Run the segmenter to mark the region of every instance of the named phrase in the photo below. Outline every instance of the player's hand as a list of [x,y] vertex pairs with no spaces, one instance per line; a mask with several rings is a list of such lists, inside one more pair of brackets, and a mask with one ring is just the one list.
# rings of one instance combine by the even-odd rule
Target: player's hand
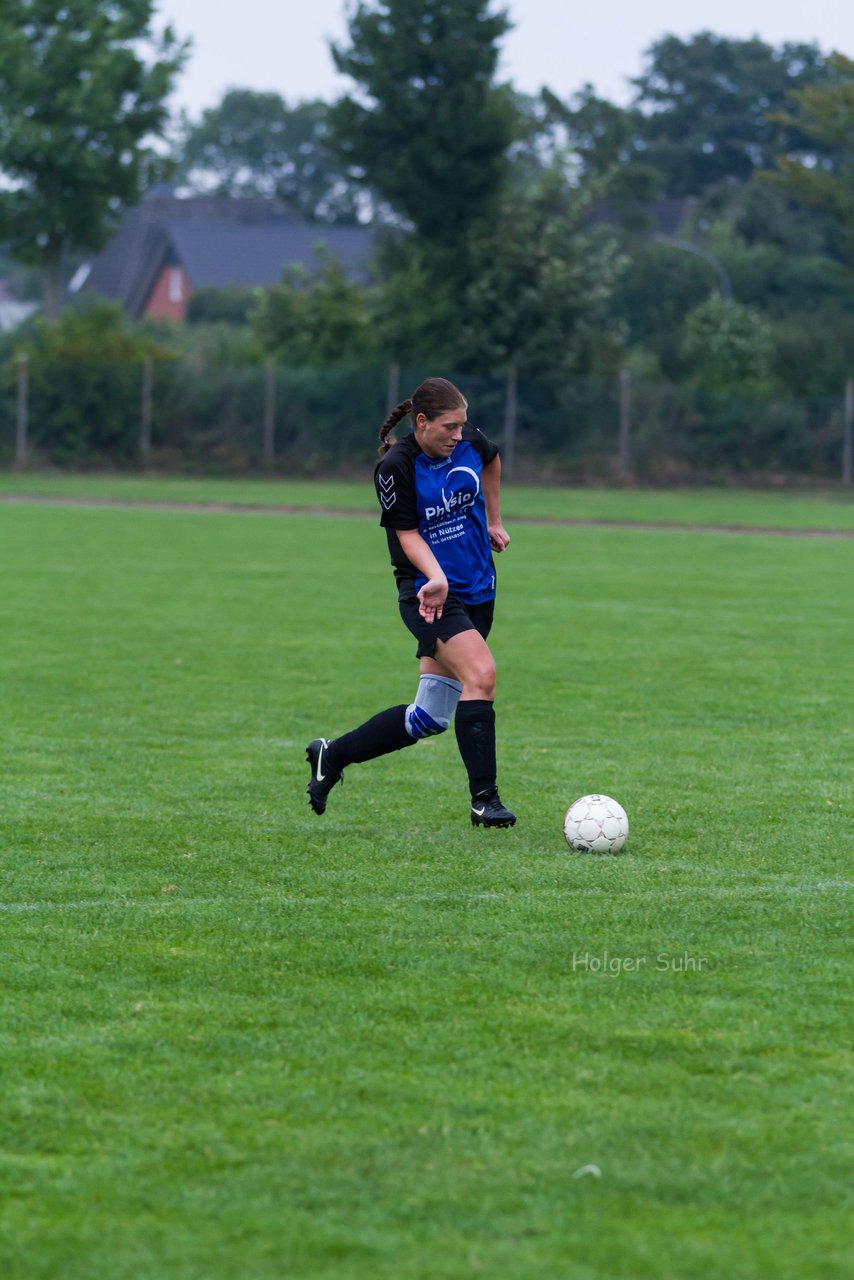
[[489,526],[488,530],[490,543],[492,550],[499,553],[506,549],[510,542],[510,538],[501,522]]
[[448,593],[448,583],[446,578],[443,574],[427,581],[418,593],[420,615],[429,623],[441,618],[444,604]]

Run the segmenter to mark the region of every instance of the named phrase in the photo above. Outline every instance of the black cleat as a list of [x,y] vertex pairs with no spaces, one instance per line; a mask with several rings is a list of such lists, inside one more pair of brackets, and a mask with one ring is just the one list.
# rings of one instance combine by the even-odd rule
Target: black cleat
[[512,827],[516,821],[516,815],[503,805],[496,791],[479,794],[472,800],[471,809],[471,821],[473,826],[495,827],[502,828]]
[[329,793],[336,784],[343,781],[343,772],[333,769],[328,763],[326,755],[329,744],[328,739],[320,738],[309,743],[306,749],[306,758],[310,764],[311,776],[306,789],[311,807],[316,814],[321,815],[325,812]]

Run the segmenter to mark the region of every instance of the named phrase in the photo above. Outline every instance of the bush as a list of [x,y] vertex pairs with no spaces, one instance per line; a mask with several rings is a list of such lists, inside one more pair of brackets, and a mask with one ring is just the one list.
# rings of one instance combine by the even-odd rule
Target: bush
[[235,326],[241,326],[247,323],[251,312],[258,305],[259,289],[235,285],[224,288],[201,288],[193,290],[187,305],[187,321],[189,325],[219,323]]
[[[268,387],[275,396],[274,469],[293,476],[368,471],[377,457],[377,432],[386,415],[387,398],[403,399],[427,375],[440,371],[459,383],[471,403],[471,421],[500,443],[504,431],[506,387],[505,374],[460,374],[432,363],[400,369],[396,388],[389,388],[388,368],[378,363],[350,366],[271,365],[264,362],[243,331],[229,326],[200,326],[174,333],[188,349],[184,359],[145,329],[124,327],[113,308],[67,318],[54,330],[34,329],[29,343],[17,345],[30,356],[30,438],[33,459],[65,466],[131,467],[139,464],[143,370],[148,359],[153,372],[151,446],[146,464],[164,469],[231,474],[261,471],[271,465],[263,450]],[[653,482],[772,475],[839,477],[841,461],[841,406],[840,401],[745,399],[634,377],[631,386],[631,470],[635,479]],[[609,480],[616,477],[619,418],[619,384],[617,378],[518,378],[516,477]],[[13,457],[16,392],[16,351],[8,344],[0,381],[0,458],[8,464]]]
[[[14,356],[26,355],[29,360],[29,443],[35,451],[58,465],[100,462],[124,463],[136,457],[139,449],[143,366],[146,359],[173,359],[172,350],[152,338],[128,327],[119,306],[97,298],[80,311],[68,309],[55,326],[37,319],[28,338],[18,344]],[[16,358],[8,361],[4,379],[7,389],[16,378]]]

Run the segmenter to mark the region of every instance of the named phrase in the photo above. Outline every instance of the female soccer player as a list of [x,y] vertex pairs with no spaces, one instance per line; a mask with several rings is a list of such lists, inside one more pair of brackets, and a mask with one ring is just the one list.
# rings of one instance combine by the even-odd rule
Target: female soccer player
[[[441,378],[429,378],[392,411],[380,431],[380,460],[375,471],[375,484],[398,590],[399,608],[403,621],[418,641],[420,680],[414,701],[387,709],[347,734],[332,740],[317,737],[305,750],[310,767],[309,802],[315,814],[324,814],[330,790],[342,779],[344,768],[410,746],[422,738],[444,732],[454,719],[456,738],[469,781],[473,826],[512,827],[517,817],[499,799],[496,776],[495,719],[495,663],[487,644],[495,604],[495,570],[492,552],[504,552],[509,542],[499,508],[500,460],[497,446],[467,423],[467,401],[453,383]],[[409,415],[412,429],[399,443],[389,436],[394,426]]]

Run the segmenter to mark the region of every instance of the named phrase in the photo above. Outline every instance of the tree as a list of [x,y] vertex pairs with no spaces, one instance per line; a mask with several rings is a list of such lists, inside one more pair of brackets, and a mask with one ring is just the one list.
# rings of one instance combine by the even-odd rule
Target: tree
[[617,326],[608,331],[604,323],[607,302],[622,264],[612,236],[605,229],[585,226],[592,194],[583,190],[570,191],[557,173],[548,173],[537,192],[506,197],[493,225],[482,228],[473,241],[474,271],[459,304],[460,316],[459,355],[464,364],[480,370],[514,367],[522,372],[548,377],[570,373],[588,373],[597,360],[606,364],[620,344]]
[[[136,201],[158,162],[149,142],[162,133],[167,120],[166,100],[189,47],[177,40],[170,26],[158,35],[152,29],[154,0],[0,0],[0,238],[20,261],[40,264],[43,273],[46,317],[56,319],[60,311],[62,262],[65,252],[97,250],[103,243],[117,212]],[[138,48],[143,41],[151,48],[154,60],[144,63]]]
[[332,46],[337,71],[353,78],[359,88],[359,98],[347,95],[331,108],[330,120],[338,151],[354,176],[378,192],[427,242],[453,255],[459,251],[472,224],[493,211],[506,177],[508,148],[513,139],[515,112],[511,92],[494,84],[499,54],[498,43],[510,26],[504,14],[490,14],[490,0],[358,0],[349,15],[350,47]]
[[683,345],[685,354],[691,365],[693,377],[703,389],[738,399],[751,398],[767,390],[772,354],[772,337],[769,325],[754,309],[738,303],[728,302],[717,295],[712,295],[690,313],[685,322]]
[[560,125],[565,131],[565,147],[577,160],[581,172],[586,175],[606,175],[616,167],[631,161],[638,129],[637,112],[617,106],[607,100],[598,97],[590,84],[586,84],[565,103],[547,87],[542,92],[546,127]]
[[773,246],[793,256],[825,253],[828,248],[828,224],[826,219],[792,200],[779,185],[763,181],[769,174],[760,170],[749,182],[741,184],[723,183],[711,187],[704,193],[696,207],[695,222],[701,226],[723,225],[746,246]]
[[206,109],[197,123],[186,121],[176,157],[181,174],[190,187],[229,196],[276,196],[305,219],[333,223],[354,223],[367,202],[365,194],[347,178],[340,162],[329,150],[329,105],[315,99],[289,106],[279,94],[231,88],[216,107]]
[[386,229],[380,243],[381,279],[372,297],[371,312],[377,343],[386,358],[399,363],[423,361],[438,367],[456,367],[459,325],[460,295],[456,277],[442,271],[429,244],[412,234],[406,234],[399,229]]
[[662,175],[646,161],[639,147],[640,114],[635,110],[621,108],[596,95],[591,85],[587,84],[566,103],[548,89],[541,91],[545,111],[544,128],[547,133],[562,132],[565,165],[582,179],[595,179],[603,207],[626,229],[647,227],[648,211],[662,184]]
[[365,288],[347,281],[339,262],[320,253],[317,272],[310,276],[302,267],[287,268],[282,284],[265,291],[252,318],[253,330],[264,351],[279,355],[290,365],[311,366],[356,364],[375,355],[373,333],[369,318]]
[[760,175],[774,182],[797,202],[823,211],[837,228],[841,257],[854,266],[854,61],[836,52],[828,58],[829,77],[826,81],[792,92],[791,96],[798,109],[796,114],[782,113],[775,118],[782,124],[796,126],[814,145],[811,155],[805,156],[782,155],[777,158],[777,173]]
[[803,145],[804,139],[797,122],[774,116],[785,107],[788,93],[821,81],[826,74],[825,59],[814,44],[785,44],[777,50],[758,39],[732,40],[703,31],[685,42],[673,35],[663,37],[648,49],[646,71],[632,83],[638,88],[634,105],[641,112],[639,137],[647,162],[663,173],[665,193],[672,196],[698,195],[712,184],[725,180],[745,181],[760,167],[768,167],[776,156]]
[[629,262],[616,283],[609,307],[608,325],[624,328],[626,345],[648,369],[654,364],[656,374],[669,380],[682,381],[688,372],[680,345],[681,334],[686,315],[707,298],[715,286],[713,274],[707,264],[695,255],[678,251],[645,236],[639,239],[623,238],[623,246]]

